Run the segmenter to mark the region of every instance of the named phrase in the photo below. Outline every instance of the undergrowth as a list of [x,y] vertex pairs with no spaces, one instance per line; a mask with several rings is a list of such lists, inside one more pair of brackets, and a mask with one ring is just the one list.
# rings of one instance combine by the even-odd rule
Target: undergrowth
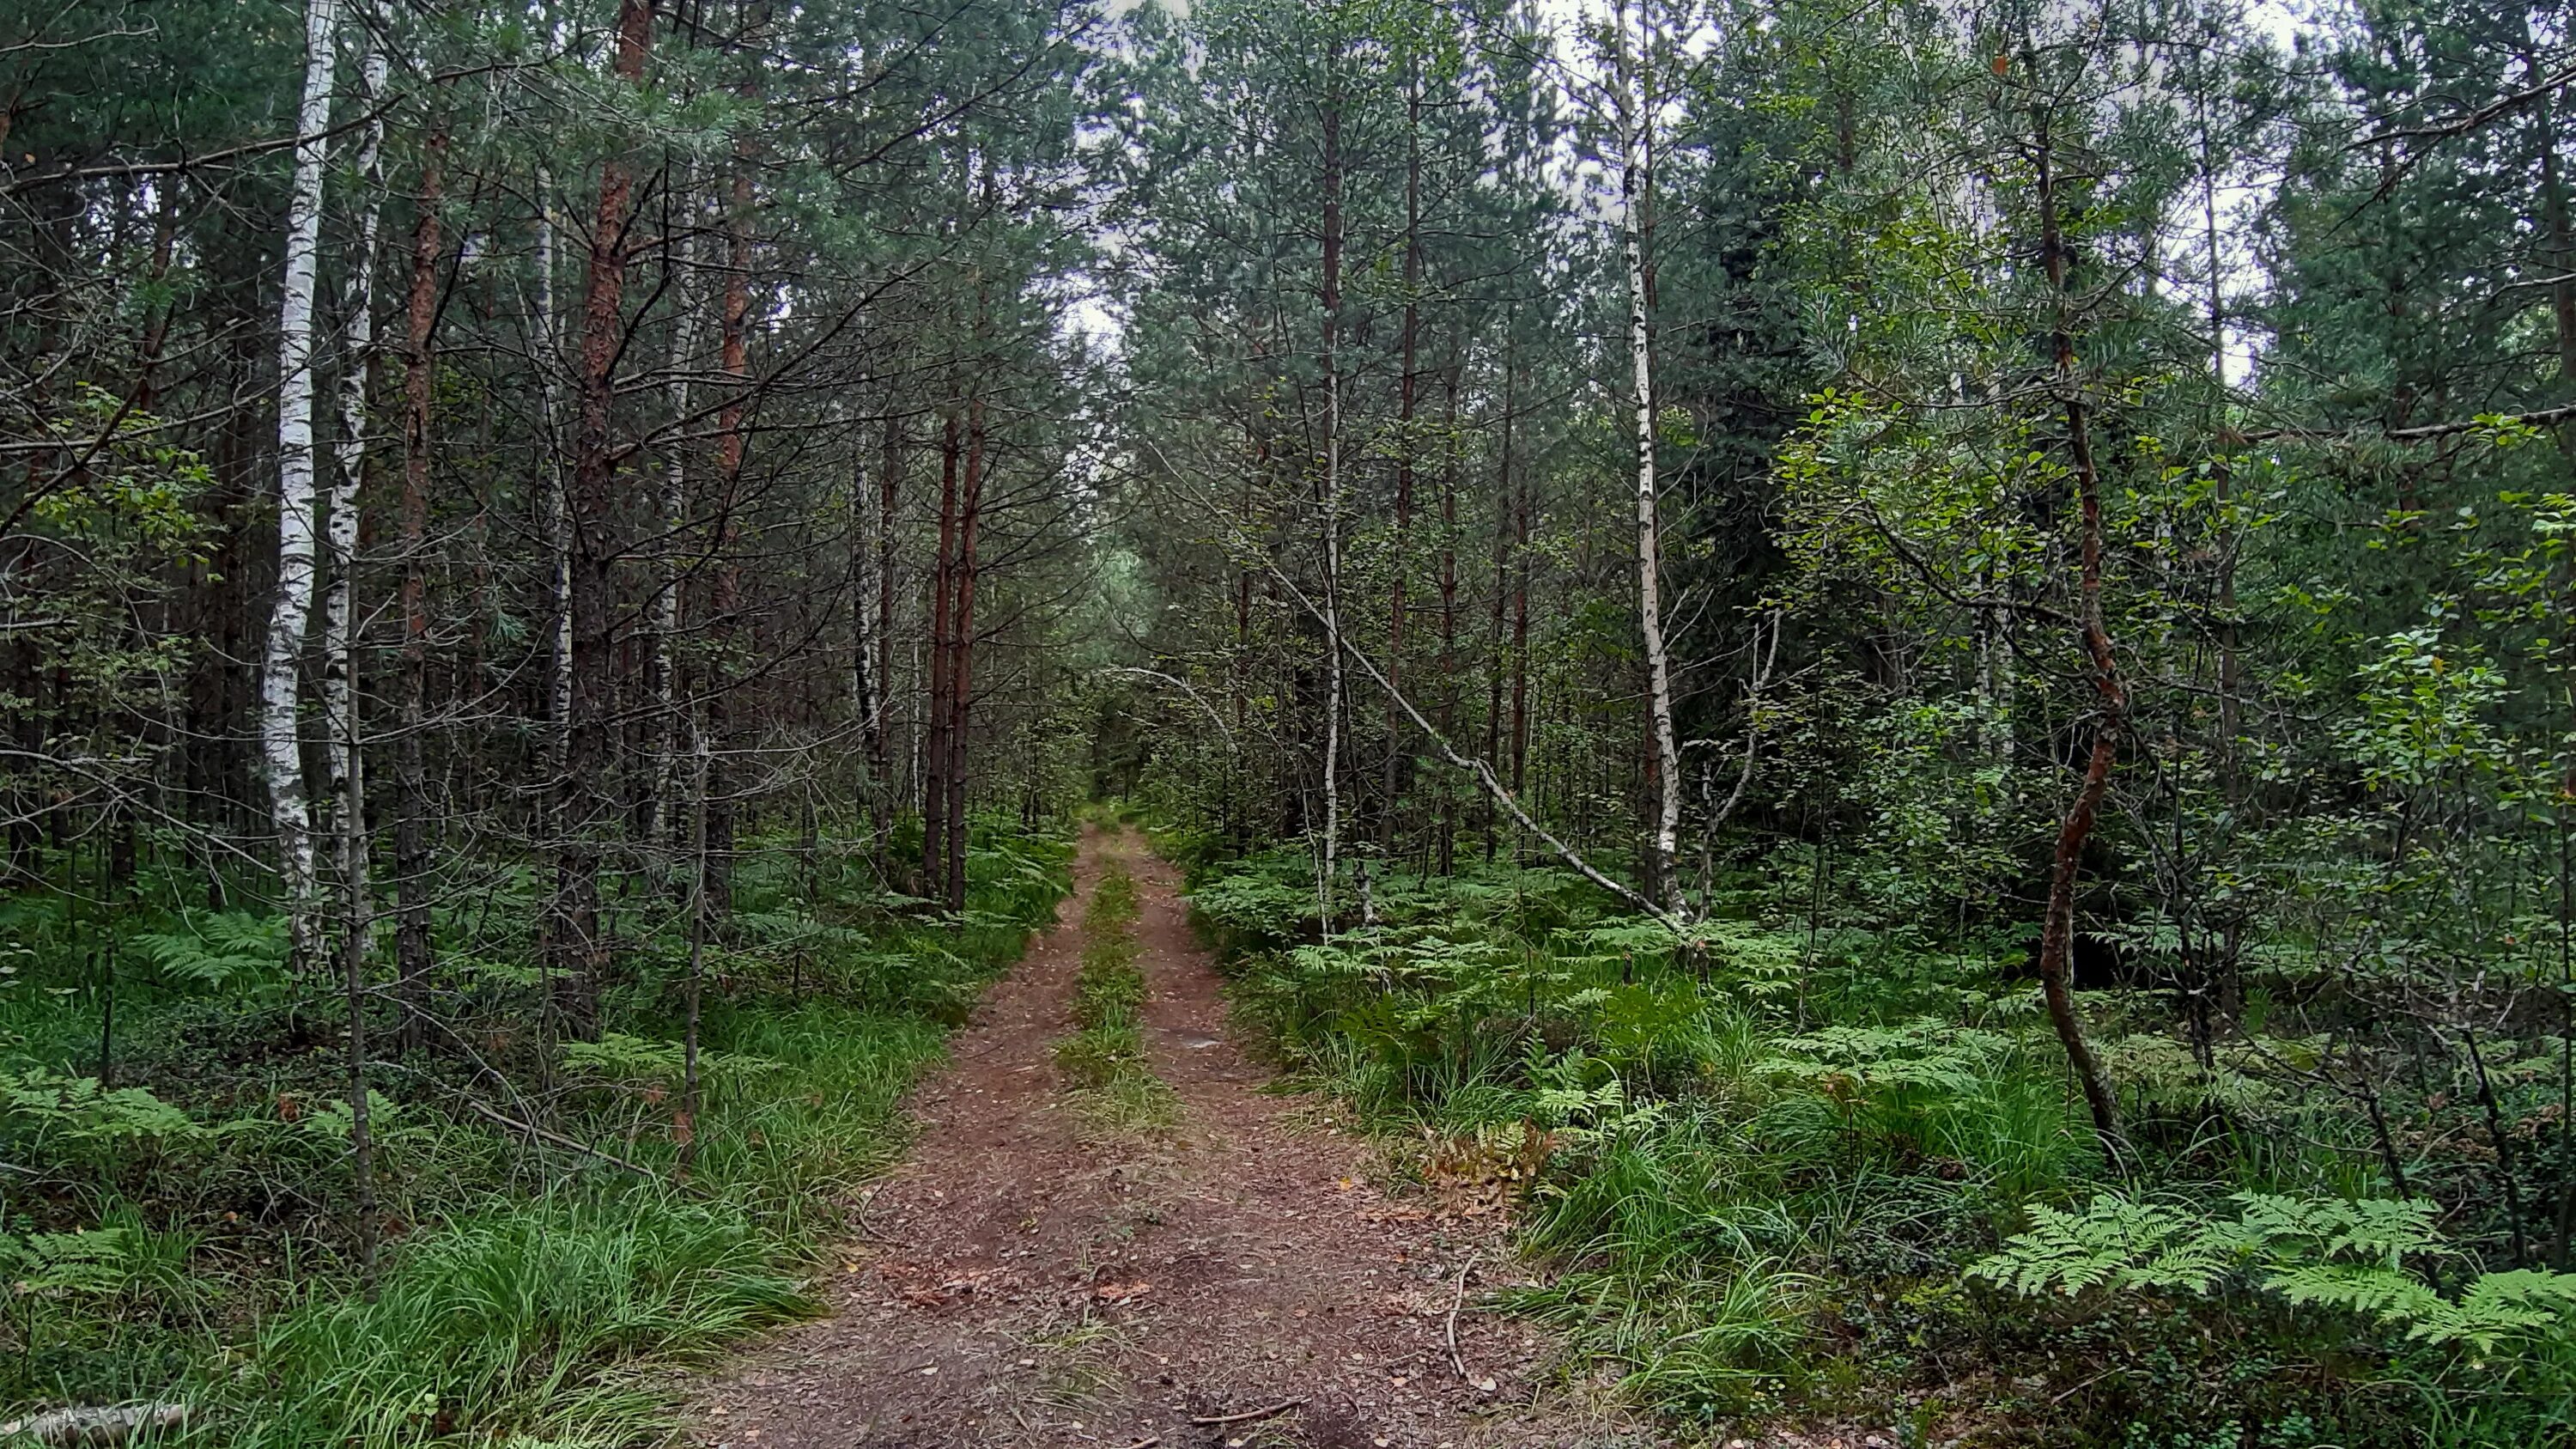
[[1075,1089],[1082,1112],[1094,1123],[1113,1130],[1141,1132],[1167,1131],[1179,1115],[1177,1094],[1150,1071],[1140,1030],[1146,983],[1137,961],[1139,946],[1134,931],[1138,905],[1134,880],[1122,865],[1109,862],[1086,909],[1083,924],[1085,938],[1074,1002],[1075,1033],[1055,1048],[1056,1063]]
[[438,915],[440,1017],[455,1033],[403,1050],[391,1011],[370,1030],[387,1049],[371,1071],[386,1244],[377,1294],[362,1295],[348,1253],[347,1113],[336,1045],[341,1019],[329,985],[291,977],[275,922],[162,882],[115,919],[30,891],[1,902],[15,969],[0,996],[2,1252],[16,1288],[0,1334],[8,1406],[184,1401],[189,1424],[147,1442],[290,1449],[524,1442],[607,1448],[667,1433],[669,1365],[703,1357],[749,1330],[805,1312],[813,1252],[845,1224],[859,1187],[902,1148],[901,1094],[1069,884],[1067,841],[979,825],[965,916],[943,921],[873,886],[865,841],[760,841],[734,870],[732,906],[704,959],[703,1099],[688,1176],[679,1177],[680,1017],[687,947],[680,911],[631,902],[597,1040],[550,1033],[526,928],[540,886],[526,872],[496,872],[491,899]]
[[[2354,1121],[2273,1093],[2251,1056],[2312,1061],[2313,1043],[2255,1038],[2198,1060],[2151,1004],[2106,991],[2088,995],[2148,1154],[2118,1171],[2103,1160],[2010,938],[1958,941],[1817,919],[1792,875],[1745,877],[1686,939],[1627,914],[1568,871],[1490,865],[1376,882],[1374,924],[1321,933],[1312,863],[1300,852],[1229,862],[1199,857],[1192,896],[1200,926],[1222,950],[1238,1005],[1301,1071],[1396,1143],[1427,1143],[1424,1178],[1533,1182],[1516,1209],[1525,1245],[1557,1270],[1507,1305],[1559,1327],[1579,1372],[1609,1366],[1635,1401],[1719,1436],[1768,1419],[1856,1416],[1893,1426],[1907,1445],[2038,1443],[2144,1449],[2310,1449],[2314,1446],[2525,1446],[2566,1442],[2576,1411],[2576,1276],[2488,1270],[2495,1243],[2435,1232],[2436,1207],[2392,1195]],[[2249,1126],[2256,1104],[2291,1132]],[[2474,1225],[2475,1203],[2437,1215]]]

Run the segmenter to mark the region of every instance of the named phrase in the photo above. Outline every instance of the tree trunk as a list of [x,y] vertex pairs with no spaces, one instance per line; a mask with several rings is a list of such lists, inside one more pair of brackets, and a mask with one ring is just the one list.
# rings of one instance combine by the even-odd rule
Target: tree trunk
[[[1457,618],[1458,608],[1457,531],[1458,371],[1454,355],[1445,378],[1441,504],[1442,529],[1439,562],[1440,636],[1438,661],[1442,691],[1435,720],[1444,739],[1450,736],[1455,726],[1458,704]],[[1436,847],[1438,872],[1445,877],[1453,872],[1456,825],[1455,792],[1448,777],[1442,777]]]
[[1629,347],[1634,397],[1635,508],[1640,626],[1647,671],[1648,749],[1647,773],[1655,818],[1647,853],[1648,895],[1664,905],[1675,905],[1675,875],[1680,799],[1678,751],[1673,722],[1670,668],[1662,621],[1656,432],[1648,262],[1651,193],[1653,88],[1644,50],[1652,42],[1641,26],[1640,53],[1631,63],[1623,26],[1613,56],[1618,75],[1622,151],[1620,173],[1623,242],[1629,301]]
[[1327,700],[1325,706],[1325,746],[1320,775],[1326,811],[1319,880],[1319,919],[1324,932],[1332,933],[1340,822],[1339,758],[1344,690],[1340,626],[1341,394],[1337,347],[1341,303],[1342,207],[1341,113],[1336,98],[1328,100],[1323,119],[1323,217],[1321,251],[1321,359],[1325,395],[1322,519],[1325,569],[1323,622],[1326,635]]
[[[373,350],[373,280],[381,221],[383,123],[378,118],[364,129],[356,162],[362,207],[346,285],[338,457],[330,500],[328,544],[334,580],[326,604],[325,701],[331,722],[332,777],[337,798],[336,863],[343,901],[342,967],[345,1002],[345,1065],[350,1111],[353,1234],[361,1282],[370,1298],[375,1290],[378,1237],[371,1104],[368,1093],[366,1011],[372,925],[370,856],[357,677],[360,632],[357,608],[358,506],[368,438],[367,387]],[[389,72],[388,60],[372,35],[377,11],[363,52],[360,104],[371,106],[382,95]]]
[[718,490],[710,628],[711,644],[703,728],[708,749],[706,909],[719,916],[729,913],[737,824],[731,731],[734,652],[739,643],[742,604],[738,544],[741,480],[747,454],[748,354],[751,248],[749,221],[753,195],[749,156],[738,146],[727,224],[727,274],[721,318],[721,367],[731,391],[719,417]]
[[399,902],[394,945],[403,1011],[402,1040],[407,1049],[424,1043],[431,955],[429,823],[423,740],[428,689],[428,623],[426,597],[429,498],[435,380],[434,331],[437,319],[437,273],[443,245],[440,209],[448,131],[441,123],[428,135],[415,219],[406,312],[404,461],[397,533],[402,565],[399,601],[403,636],[398,666],[398,728],[394,752],[396,799],[394,873]]
[[306,55],[291,182],[279,324],[278,383],[279,527],[277,578],[261,671],[260,735],[262,768],[270,802],[294,958],[302,969],[316,965],[316,868],[301,754],[299,722],[301,656],[316,583],[315,307],[325,171],[339,11],[336,0],[307,0]]
[[2093,829],[2111,774],[2128,703],[2102,608],[2103,536],[2101,485],[2090,442],[2088,410],[2081,394],[2072,330],[2073,301],[2068,284],[2069,259],[2060,224],[2048,117],[2043,107],[2033,107],[2036,171],[2044,267],[2055,298],[2054,369],[2068,433],[2068,450],[2078,490],[2080,570],[2078,584],[2080,634],[2098,701],[2088,762],[2077,795],[2064,816],[2054,849],[2039,961],[2046,1010],[2086,1098],[2101,1144],[2115,1162],[2127,1152],[2117,1101],[2090,1047],[2071,993],[2071,960],[2076,892],[2083,848]]
[[882,768],[884,748],[873,663],[875,651],[877,537],[882,527],[870,485],[864,428],[854,429],[849,508],[850,548],[848,563],[852,640],[849,667],[849,703],[851,718],[859,731],[862,753],[859,773],[870,820],[872,838],[881,850],[888,823]]
[[[1406,624],[1406,582],[1416,474],[1414,424],[1418,387],[1419,290],[1421,270],[1419,125],[1421,101],[1419,75],[1408,76],[1405,201],[1406,229],[1402,271],[1404,298],[1401,326],[1393,540],[1391,564],[1389,631],[1385,668],[1391,683],[1402,688]],[[1405,737],[1401,713],[1390,698],[1385,708],[1386,751],[1380,788],[1378,844],[1382,857],[1393,860],[1398,806],[1404,784]]]
[[[683,595],[688,571],[682,542],[690,510],[688,487],[688,443],[684,435],[690,392],[688,373],[695,361],[700,315],[693,294],[693,245],[687,240],[667,244],[666,262],[673,270],[670,285],[676,309],[670,358],[669,405],[675,431],[664,462],[663,484],[656,520],[661,533],[662,568],[652,607],[652,650],[647,662],[647,688],[652,697],[652,775],[646,803],[646,840],[653,850],[667,856],[679,845],[673,811],[680,754],[687,744],[686,713],[678,697],[676,646],[682,622]],[[696,813],[703,801],[692,803],[691,848],[695,854]],[[693,229],[696,218],[690,217],[682,226]]]
[[959,413],[953,401],[943,417],[940,499],[937,546],[932,579],[931,624],[924,754],[922,894],[939,893],[944,875],[946,854],[949,676],[951,668],[951,605],[957,518],[957,482],[961,450]]
[[891,887],[889,850],[892,810],[897,791],[892,754],[893,645],[897,595],[896,572],[896,533],[903,454],[904,429],[894,398],[889,394],[878,486],[875,589],[876,613],[874,693],[868,704],[875,720],[872,771],[876,783],[878,809],[876,859],[879,880]]
[[[603,166],[585,283],[572,475],[567,497],[571,689],[563,777],[557,791],[555,928],[556,1004],[568,1029],[582,1038],[596,1035],[599,994],[609,967],[608,943],[601,933],[599,879],[606,830],[615,814],[609,779],[617,703],[615,561],[620,552],[614,416],[614,368],[623,340],[623,291],[629,248],[627,231],[633,176],[624,157],[613,157]],[[640,86],[653,35],[651,0],[620,0],[615,66],[617,76]]]
[[948,711],[947,825],[946,900],[951,912],[965,910],[968,843],[969,724],[971,715],[974,620],[978,580],[977,545],[986,459],[985,406],[979,391],[968,403],[968,442],[955,563],[956,602],[952,617],[953,655],[949,673],[950,703]]

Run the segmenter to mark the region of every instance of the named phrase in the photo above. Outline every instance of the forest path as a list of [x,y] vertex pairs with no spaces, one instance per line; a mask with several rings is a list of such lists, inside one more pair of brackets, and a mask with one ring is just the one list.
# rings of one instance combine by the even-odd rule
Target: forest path
[[[1173,871],[1132,834],[1087,832],[1076,863],[1076,891],[1018,966],[988,992],[943,1070],[919,1087],[912,1106],[921,1131],[907,1162],[870,1195],[865,1231],[825,1290],[832,1314],[781,1333],[694,1390],[694,1439],[727,1449],[1157,1446],[1161,1449],[1559,1446],[1580,1449],[1648,1442],[1630,1426],[1540,1386],[1552,1358],[1538,1329],[1473,1307],[1474,1297],[1517,1271],[1492,1219],[1441,1220],[1370,1185],[1368,1145],[1336,1126],[1328,1103],[1266,1092],[1271,1075],[1232,1037],[1214,964],[1192,935]],[[1091,1127],[1063,1088],[1050,1048],[1069,1033],[1084,908],[1110,860],[1135,878],[1150,1065],[1180,1096],[1178,1127],[1153,1139]],[[1455,1317],[1456,1370],[1447,1334],[1464,1272],[1469,1310]]]

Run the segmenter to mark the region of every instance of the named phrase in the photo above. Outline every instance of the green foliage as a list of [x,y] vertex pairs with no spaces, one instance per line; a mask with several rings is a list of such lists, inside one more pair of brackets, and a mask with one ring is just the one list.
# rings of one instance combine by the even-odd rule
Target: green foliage
[[1969,1271],[2020,1293],[2178,1291],[2206,1294],[2242,1280],[2279,1295],[2291,1305],[2340,1310],[2404,1328],[2406,1339],[2439,1345],[2466,1344],[2491,1355],[2510,1341],[2549,1340],[2542,1352],[2576,1343],[2576,1276],[2523,1269],[2477,1274],[2450,1297],[2406,1266],[2453,1253],[2434,1227],[2439,1208],[2423,1200],[2299,1199],[2243,1192],[2234,1220],[2206,1219],[2182,1208],[2103,1194],[2074,1214],[2034,1204],[2031,1227]]
[[2012,1049],[2012,1039],[2000,1033],[1959,1026],[1928,1017],[1889,1026],[1829,1026],[1779,1041],[1780,1055],[1760,1064],[1761,1069],[1860,1092],[1917,1086],[1972,1093],[1991,1077],[1994,1066]]
[[[983,824],[971,863],[981,924],[901,921],[879,911],[865,869],[841,870],[846,846],[747,850],[703,1000],[703,1100],[688,1191],[671,1187],[685,917],[667,915],[629,950],[636,976],[608,999],[614,1025],[595,1041],[562,1041],[541,1081],[534,1043],[502,1036],[544,979],[515,954],[526,935],[464,935],[474,917],[440,919],[442,972],[466,994],[456,1017],[492,1066],[520,1074],[500,1103],[571,1138],[605,1144],[644,1173],[505,1133],[450,1104],[494,1091],[486,1069],[459,1069],[436,1051],[379,1065],[371,1098],[388,1237],[380,1298],[362,1302],[342,1255],[350,1116],[335,1055],[313,1049],[336,1001],[281,973],[280,924],[253,912],[146,912],[102,922],[14,898],[4,907],[30,923],[21,983],[8,992],[0,1128],[12,1174],[0,1204],[0,1257],[25,1311],[8,1321],[12,1402],[98,1402],[177,1393],[199,1407],[191,1442],[384,1449],[456,1436],[567,1435],[584,1443],[625,1442],[662,1431],[670,1406],[659,1367],[808,1308],[799,1283],[807,1255],[842,1226],[856,1189],[901,1149],[900,1100],[965,1000],[1021,949],[1029,920],[1048,916],[1070,852],[1061,840],[1033,836],[987,852]],[[119,981],[117,1086],[63,1069],[93,1060],[103,1002],[85,985],[107,929],[134,970]],[[535,1168],[551,1186],[533,1199],[524,1184]]]
[[277,984],[286,967],[290,949],[284,916],[229,911],[188,918],[182,931],[139,933],[132,939],[143,955],[173,984],[216,990],[240,990]]
[[685,1359],[809,1307],[797,1277],[780,1269],[778,1246],[740,1208],[639,1189],[589,1202],[543,1202],[450,1228],[405,1252],[375,1301],[319,1296],[272,1319],[250,1349],[250,1380],[217,1378],[205,1386],[229,1412],[226,1442],[241,1446],[395,1445],[437,1438],[578,1427],[588,1437],[647,1433],[662,1415],[662,1396],[623,1369],[644,1359]]

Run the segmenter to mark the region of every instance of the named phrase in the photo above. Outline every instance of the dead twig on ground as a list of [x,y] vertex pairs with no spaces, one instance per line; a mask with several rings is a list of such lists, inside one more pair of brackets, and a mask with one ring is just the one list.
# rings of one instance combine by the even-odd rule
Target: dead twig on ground
[[660,1176],[652,1170],[585,1142],[508,1116],[476,1100],[466,1099],[468,1108],[496,1125],[599,1160],[642,1176],[652,1178]]
[[1304,1404],[1307,1400],[1301,1396],[1283,1400],[1263,1408],[1222,1415],[1192,1417],[1191,1424],[1198,1426],[1216,1426],[1250,1422],[1268,1418]]
[[181,1428],[189,1417],[189,1407],[179,1403],[146,1402],[104,1407],[85,1406],[59,1409],[0,1423],[0,1437],[12,1438],[25,1437],[50,1446],[118,1446],[143,1429]]
[[1461,1268],[1452,1302],[1447,1313],[1444,1332],[1448,1353],[1458,1378],[1463,1382],[1468,1378],[1457,1340],[1457,1324],[1469,1275],[1481,1254],[1472,1251]]

